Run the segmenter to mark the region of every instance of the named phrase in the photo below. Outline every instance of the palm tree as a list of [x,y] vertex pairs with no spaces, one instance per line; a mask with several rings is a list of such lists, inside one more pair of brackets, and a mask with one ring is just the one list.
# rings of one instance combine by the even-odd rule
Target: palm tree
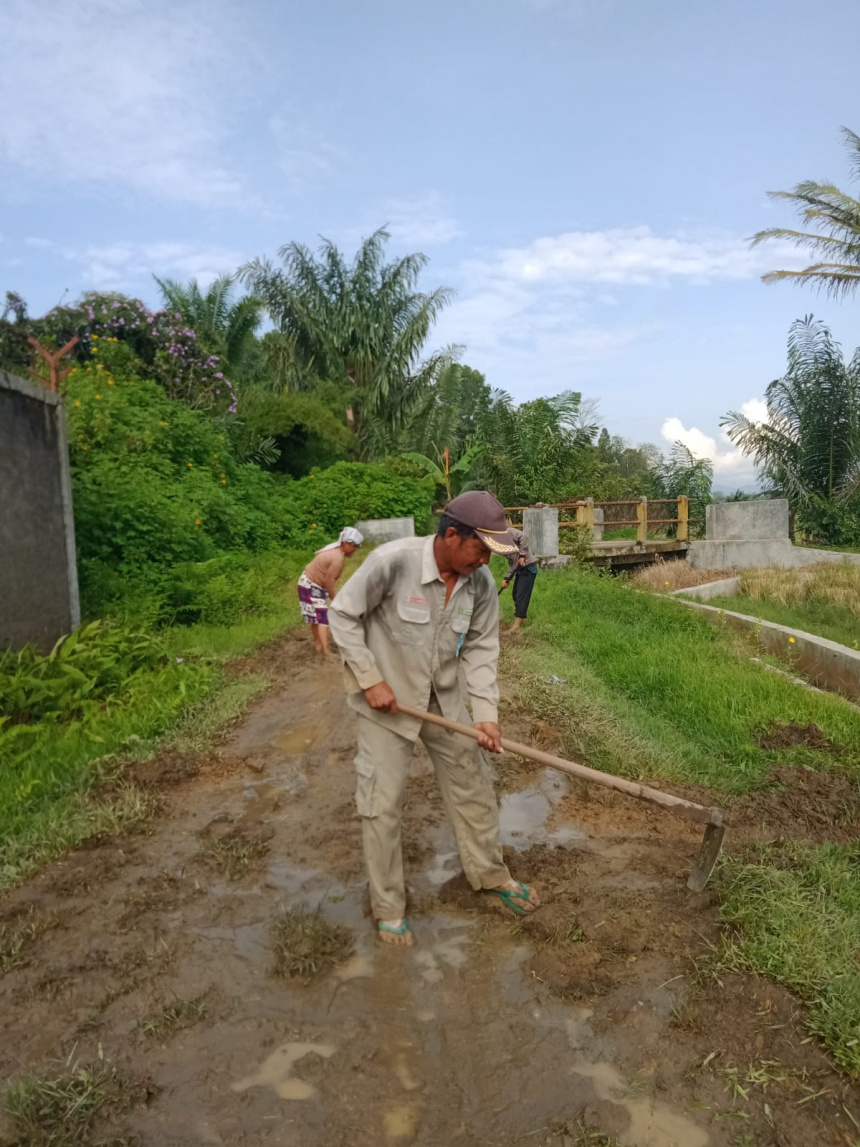
[[262,302],[250,295],[234,300],[233,295],[234,278],[226,276],[218,277],[204,293],[195,279],[184,286],[173,279],[160,279],[154,276],[160,290],[165,308],[179,314],[188,327],[195,331],[199,344],[206,352],[218,355],[232,374],[240,373],[243,360],[249,351],[254,335],[262,321]]
[[[769,192],[770,199],[788,201],[794,204],[800,221],[814,231],[775,227],[761,231],[752,237],[751,245],[755,246],[771,239],[788,240],[815,253],[821,260],[800,271],[776,270],[763,275],[763,282],[770,283],[783,280],[810,282],[837,297],[851,294],[860,283],[860,202],[829,182],[821,183],[812,180],[799,183],[792,191]],[[860,136],[844,127],[842,133],[849,153],[851,170],[854,177],[860,179]]]
[[385,247],[389,234],[381,228],[362,243],[351,265],[332,242],[324,239],[317,256],[300,243],[289,243],[278,251],[284,268],[276,268],[267,260],[254,260],[239,271],[244,282],[260,297],[279,331],[290,339],[303,373],[297,377],[298,386],[311,386],[315,378],[350,385],[356,398],[347,415],[360,437],[365,455],[374,453],[373,430],[400,431],[416,408],[423,394],[451,359],[451,352],[437,353],[422,361],[423,348],[438,315],[451,299],[451,291],[444,287],[425,294],[416,289],[420,273],[429,260],[422,254],[412,254],[386,264]]
[[768,420],[757,424],[737,412],[729,412],[722,421],[731,440],[752,457],[770,481],[773,491],[787,496],[797,507],[812,508],[817,501],[846,502],[860,491],[860,349],[847,364],[828,328],[810,315],[792,324],[788,345],[788,368],[785,375],[768,386],[766,393]]
[[581,395],[570,390],[552,398],[540,398],[515,406],[510,396],[502,391],[494,391],[489,409],[478,421],[477,440],[483,443],[482,468],[485,485],[494,491],[499,499],[509,504],[551,499],[575,478],[575,464],[582,448],[589,447],[597,428],[588,423],[584,427],[580,417]]

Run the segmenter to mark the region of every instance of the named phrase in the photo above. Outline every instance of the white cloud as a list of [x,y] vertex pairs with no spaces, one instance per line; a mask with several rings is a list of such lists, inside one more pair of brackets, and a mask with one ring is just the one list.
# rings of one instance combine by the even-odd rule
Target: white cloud
[[[755,467],[751,459],[732,444],[725,431],[720,431],[720,441],[695,427],[686,427],[679,417],[670,417],[664,421],[661,430],[662,437],[669,445],[680,441],[698,458],[706,458],[713,462],[715,477],[727,476],[740,480],[751,480],[755,475]],[[752,421],[762,422],[767,420],[767,408],[765,402],[757,397],[742,403],[741,412]]]
[[463,234],[445,199],[436,193],[429,193],[423,196],[390,200],[383,204],[378,214],[387,221],[387,228],[393,239],[417,247],[444,244]]
[[203,289],[221,274],[232,274],[247,256],[238,250],[222,246],[168,241],[142,242],[121,241],[104,244],[93,244],[77,248],[41,239],[29,245],[49,250],[78,268],[80,288],[129,291],[145,285],[150,296],[154,291],[153,275],[184,280],[196,278]]
[[[750,250],[746,240],[736,237],[691,236],[680,233],[665,236],[657,235],[647,226],[593,231],[580,231],[539,238],[524,246],[503,249],[489,262],[474,261],[466,268],[474,275],[481,277],[493,271],[511,281],[526,284],[602,284],[648,286],[682,279],[703,284],[715,279],[746,279],[759,275],[763,267],[761,250]],[[768,266],[774,261],[773,250],[766,253]]]
[[185,0],[180,6],[163,0],[48,0],[4,0],[0,52],[0,103],[7,111],[0,120],[0,162],[53,182],[88,184],[109,195],[128,188],[160,198],[207,206],[234,204],[244,198],[240,179],[222,163],[224,113],[218,99],[225,75],[238,67],[232,51],[236,41],[229,0]]

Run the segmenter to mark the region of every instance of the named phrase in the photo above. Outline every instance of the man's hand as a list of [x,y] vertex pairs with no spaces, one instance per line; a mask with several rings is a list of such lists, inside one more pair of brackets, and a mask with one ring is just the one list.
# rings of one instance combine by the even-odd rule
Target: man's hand
[[482,722],[475,724],[475,728],[481,735],[478,741],[480,747],[487,751],[498,753],[502,752],[500,728],[498,724],[493,722]]
[[508,579],[507,577],[503,579],[501,588],[503,589],[503,590],[507,588],[509,584],[509,577]]
[[371,708],[377,711],[393,714],[398,713],[398,708],[395,695],[389,685],[383,681],[365,690],[364,695]]
[[524,568],[526,564],[525,556],[520,555],[518,559],[518,565],[522,568]]

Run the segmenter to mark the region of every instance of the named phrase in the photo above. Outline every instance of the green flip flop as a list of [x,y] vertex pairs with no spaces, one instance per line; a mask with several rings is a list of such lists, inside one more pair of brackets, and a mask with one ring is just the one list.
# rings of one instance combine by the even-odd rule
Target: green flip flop
[[377,926],[379,932],[384,932],[398,936],[402,936],[408,933],[412,934],[412,931],[407,920],[404,918],[399,928],[393,928],[383,922],[379,922]]
[[531,912],[514,903],[515,900],[530,902],[530,896],[527,887],[524,883],[520,883],[520,892],[498,889],[484,889],[485,893],[499,897],[504,903],[518,915],[531,915]]

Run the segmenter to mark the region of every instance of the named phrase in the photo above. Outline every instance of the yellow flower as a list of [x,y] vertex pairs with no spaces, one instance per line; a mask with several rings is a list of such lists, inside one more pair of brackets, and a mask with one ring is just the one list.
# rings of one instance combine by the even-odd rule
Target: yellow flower
[[75,407],[79,407],[81,406],[81,402],[78,400],[74,403]]
[[217,460],[219,455],[215,454],[214,453],[213,458]]
[[114,380],[111,378],[109,378],[108,383],[109,386],[113,386],[114,384]]
[[789,643],[795,643],[795,639],[792,635],[790,638],[789,636]]
[[317,525],[316,523],[313,523],[311,528],[315,529]]
[[160,421],[159,425],[162,427],[168,427],[168,422],[164,421]]
[[220,439],[222,442],[225,441],[225,436],[221,435],[223,436],[220,436]]
[[82,450],[86,451],[90,448],[88,446],[84,445],[83,447],[82,445]]
[[225,478],[225,474],[224,472],[220,472],[219,476],[222,480],[223,479]]
[[192,462],[188,462],[187,464],[188,468],[193,468],[193,464]]
[[96,400],[100,400],[101,399],[101,395],[100,394],[96,394],[95,397]]
[[723,610],[720,609],[717,611],[719,615],[722,615],[723,611]]
[[668,587],[670,583],[668,582],[670,581],[666,581],[665,580],[664,585]]
[[100,337],[96,334],[92,334],[91,336],[92,340],[97,341],[99,338]]
[[96,347],[92,347],[91,350],[91,354],[93,355],[97,354],[97,349]]
[[199,525],[198,526],[201,524],[201,520],[199,519],[195,519],[195,525]]
[[221,478],[221,484],[224,485],[226,485],[226,479]]

